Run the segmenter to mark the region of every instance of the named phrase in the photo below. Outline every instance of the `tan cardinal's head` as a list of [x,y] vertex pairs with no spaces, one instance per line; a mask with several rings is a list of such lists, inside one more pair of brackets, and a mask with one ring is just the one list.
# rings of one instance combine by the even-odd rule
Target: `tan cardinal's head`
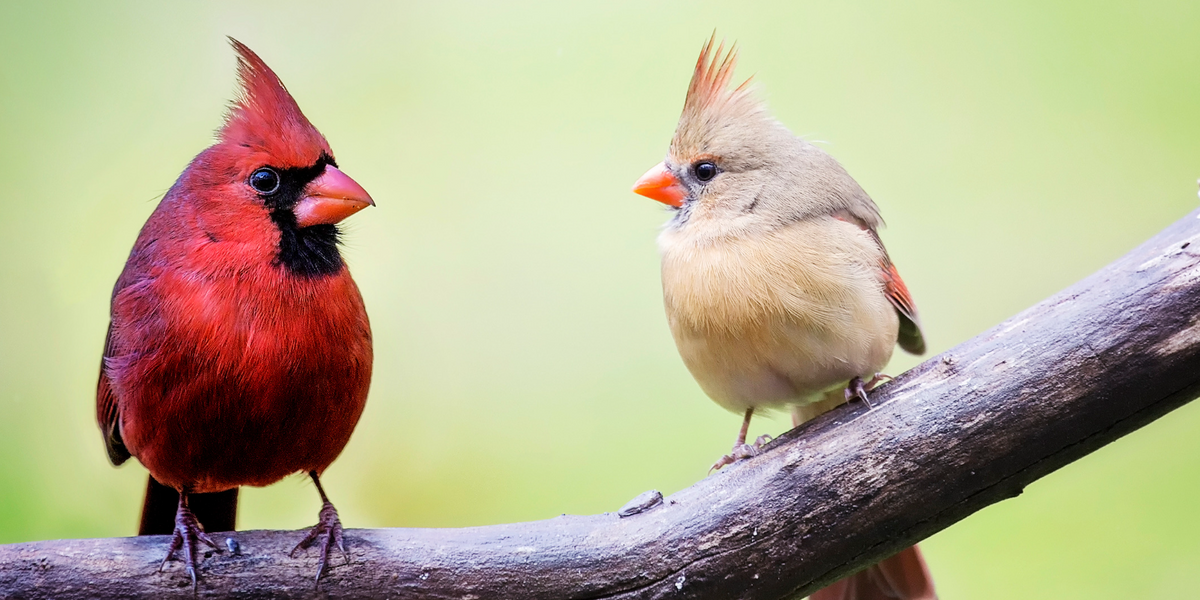
[[870,198],[831,156],[793,134],[770,114],[764,104],[753,95],[749,79],[734,88],[729,87],[738,55],[735,47],[725,53],[723,43],[713,51],[715,36],[706,43],[696,63],[682,113],[665,160],[639,179],[632,190],[677,209],[669,227],[716,226],[723,230],[761,230],[803,218],[850,209],[863,216],[866,225],[877,227],[881,222]]

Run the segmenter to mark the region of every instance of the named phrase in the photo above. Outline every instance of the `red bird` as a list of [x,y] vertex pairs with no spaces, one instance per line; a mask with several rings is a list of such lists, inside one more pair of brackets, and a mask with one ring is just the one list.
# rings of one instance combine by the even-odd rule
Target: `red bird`
[[[139,534],[172,533],[165,565],[182,547],[185,566],[195,588],[198,542],[217,548],[203,530],[233,530],[238,485],[266,486],[298,471],[311,475],[323,504],[317,524],[292,552],[320,541],[319,581],[331,546],[344,550],[340,521],[318,478],[344,448],[365,406],[372,368],[372,336],[363,300],[338,250],[340,221],[374,202],[362,187],[338,169],[328,142],[309,122],[273,71],[245,45],[230,39],[238,57],[239,94],[214,144],[194,158],[146,222],[114,287],[108,331],[97,390],[97,414],[110,460],[117,466],[134,455],[151,473]],[[192,512],[188,498],[196,498],[200,514]]]

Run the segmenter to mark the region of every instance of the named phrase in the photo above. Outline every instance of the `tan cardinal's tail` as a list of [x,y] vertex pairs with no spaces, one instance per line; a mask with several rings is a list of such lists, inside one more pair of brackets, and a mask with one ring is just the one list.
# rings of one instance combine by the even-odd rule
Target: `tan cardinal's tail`
[[917,546],[914,545],[889,558],[841,580],[816,592],[810,596],[811,600],[936,600],[932,578]]

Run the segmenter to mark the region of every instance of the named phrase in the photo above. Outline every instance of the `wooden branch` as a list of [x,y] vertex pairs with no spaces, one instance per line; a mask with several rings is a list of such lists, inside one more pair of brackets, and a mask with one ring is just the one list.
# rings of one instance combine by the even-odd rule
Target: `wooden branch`
[[[237,538],[242,555],[211,555],[202,562],[200,595],[246,598],[331,598],[488,599],[713,598],[774,599],[798,597],[939,531],[989,504],[1018,495],[1027,484],[1154,420],[1200,394],[1200,210],[1178,222],[1121,259],[1078,284],[897,378],[874,394],[875,407],[846,405],[774,441],[763,455],[725,469],[657,504],[647,496],[644,509],[631,515],[564,516],[544,521],[460,529],[349,530],[350,565],[338,559],[317,592],[313,590],[314,556],[287,557],[299,533],[256,530],[218,536]],[[190,584],[175,562],[163,574],[156,571],[168,543],[166,537],[41,541],[0,546],[0,598],[153,598],[190,596]]]

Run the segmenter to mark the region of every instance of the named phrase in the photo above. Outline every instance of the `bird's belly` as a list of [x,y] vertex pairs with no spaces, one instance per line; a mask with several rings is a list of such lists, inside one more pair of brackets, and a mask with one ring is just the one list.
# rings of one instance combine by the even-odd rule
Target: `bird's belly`
[[317,315],[298,307],[289,312],[264,313],[240,310],[214,313],[211,318],[175,319],[156,342],[122,359],[115,373],[120,394],[121,430],[128,448],[161,484],[197,492],[218,491],[241,485],[264,486],[298,471],[323,470],[334,460],[347,442],[364,406],[371,373],[371,339],[364,313],[351,307],[323,310]]
[[853,377],[869,377],[884,366],[890,357],[894,336],[852,335],[830,331],[815,330],[802,324],[766,323],[756,331],[741,331],[734,335],[718,332],[681,329],[676,331],[676,341],[685,363],[703,390],[716,402],[727,409],[740,412],[748,408],[804,403],[819,400],[826,391],[845,386]]
[[[126,423],[138,423],[126,434],[131,450],[160,482],[201,492],[217,491],[240,485],[265,486],[297,471],[322,470],[336,457],[347,442],[365,404],[367,374],[360,366],[333,359],[318,366],[309,361],[282,363],[273,355],[248,353],[231,360],[231,356],[193,356],[179,361],[208,363],[162,390],[160,398],[147,397],[133,403]],[[293,340],[296,351],[313,352],[301,341]]]
[[820,223],[799,222],[773,233],[699,243],[675,232],[662,236],[664,301],[671,329],[684,362],[705,392],[720,405],[736,412],[753,407],[810,402],[855,377],[869,377],[888,363],[896,341],[900,321],[885,295],[879,272],[880,251],[871,238],[848,236],[818,244],[809,241],[820,237]]

